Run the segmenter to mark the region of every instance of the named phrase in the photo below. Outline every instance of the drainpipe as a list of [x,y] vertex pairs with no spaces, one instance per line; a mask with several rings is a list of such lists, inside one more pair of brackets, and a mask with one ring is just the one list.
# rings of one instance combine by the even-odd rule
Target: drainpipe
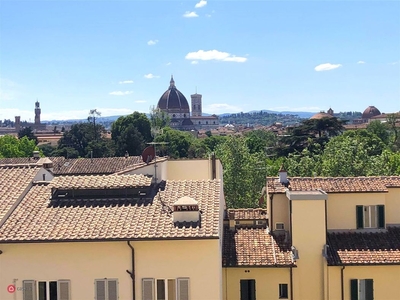
[[345,266],[342,266],[341,271],[341,300],[342,300],[346,299],[344,297],[344,272]]
[[132,292],[133,290],[132,300],[135,300],[136,298],[135,280],[135,254],[134,249],[130,243],[130,241],[126,241],[130,249],[131,247],[132,263],[131,271],[127,270],[126,271],[130,276],[132,280]]
[[293,294],[294,296],[293,287],[293,267],[290,267],[290,299],[292,300],[294,299],[293,296],[294,298]]
[[271,231],[272,233],[274,229],[273,216],[273,195],[275,194],[271,194],[269,198],[270,198],[270,217],[269,215],[270,223],[272,224],[269,224],[271,229]]

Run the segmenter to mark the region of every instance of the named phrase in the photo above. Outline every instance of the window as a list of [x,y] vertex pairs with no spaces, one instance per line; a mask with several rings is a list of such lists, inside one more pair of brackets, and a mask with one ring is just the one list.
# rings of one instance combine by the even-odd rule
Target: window
[[253,279],[247,279],[245,280],[240,280],[240,300],[256,300],[256,289],[255,280]]
[[362,279],[360,280],[356,279],[352,279],[350,283],[351,287],[351,300],[372,300],[374,299],[373,294],[373,280],[371,279]]
[[142,281],[142,300],[189,300],[189,278],[165,279],[143,278]]
[[279,284],[279,299],[288,299],[288,284]]
[[26,300],[70,300],[70,280],[47,281],[43,281],[25,280],[23,282],[23,299]]
[[240,221],[239,220],[235,220],[235,225],[240,225]]
[[284,230],[285,229],[284,225],[285,224],[281,222],[277,222],[276,224],[275,222],[275,229],[278,230]]
[[96,279],[95,282],[95,300],[117,300],[118,298],[118,283],[117,279]]
[[255,220],[255,225],[264,225],[264,223],[265,225],[264,220]]
[[385,228],[385,216],[384,205],[377,205],[365,206],[360,205],[356,206],[356,217],[357,229],[368,228]]

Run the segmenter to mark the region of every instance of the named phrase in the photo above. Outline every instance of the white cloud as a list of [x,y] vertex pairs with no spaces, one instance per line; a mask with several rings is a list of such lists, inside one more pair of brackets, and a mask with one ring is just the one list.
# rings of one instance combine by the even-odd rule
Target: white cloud
[[139,100],[135,101],[135,103],[145,103],[148,101],[142,100]]
[[213,114],[230,113],[235,113],[243,111],[242,108],[224,103],[216,103],[214,104],[206,105],[204,109],[205,112]]
[[356,63],[358,64],[366,64],[364,63],[366,62],[361,60]]
[[157,44],[158,42],[158,40],[150,40],[146,43],[151,46]]
[[195,12],[186,11],[183,15],[183,17],[187,18],[191,18],[198,17],[197,13]]
[[19,96],[20,96],[20,85],[8,79],[4,78],[0,78],[0,103],[4,101],[11,101]]
[[198,64],[198,61],[195,61],[195,60],[190,63],[192,64]]
[[203,7],[207,5],[207,1],[205,0],[200,0],[197,4],[196,2],[195,8],[199,8]]
[[151,73],[150,73],[143,76],[147,79],[159,78],[161,76],[154,75]]
[[186,59],[191,60],[217,60],[222,61],[239,62],[243,62],[247,61],[247,57],[242,57],[236,56],[226,52],[222,52],[217,50],[210,50],[206,51],[202,50],[200,50],[196,52],[189,52],[185,57]]
[[121,96],[128,95],[133,93],[133,91],[114,91],[109,93],[110,95]]
[[132,80],[123,80],[125,81],[120,81],[119,84],[131,84],[135,82]]
[[173,63],[169,62],[165,65],[168,66],[172,64]]
[[400,61],[396,61],[389,64],[394,65],[400,64],[399,63]]
[[281,106],[279,107],[274,107],[268,108],[268,110],[277,111],[282,111],[301,112],[319,112],[323,110],[319,107],[310,106],[306,107],[293,107],[285,106]]
[[209,18],[211,17],[211,14],[206,14],[205,16]]
[[316,72],[317,71],[327,71],[332,70],[338,68],[342,66],[341,64],[334,64],[328,63],[324,63],[319,65],[314,68]]

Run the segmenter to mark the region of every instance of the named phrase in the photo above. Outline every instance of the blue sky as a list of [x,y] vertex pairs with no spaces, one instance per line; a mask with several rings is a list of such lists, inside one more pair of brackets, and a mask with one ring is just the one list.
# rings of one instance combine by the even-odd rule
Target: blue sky
[[168,87],[172,73],[178,88],[190,102],[190,94],[197,92],[203,95],[203,112],[210,113],[244,112],[263,109],[301,111],[327,111],[331,106],[334,111],[363,111],[368,105],[374,105],[382,112],[400,111],[400,1],[203,1],[10,1],[0,0],[0,119],[21,115],[22,119],[33,120],[34,103],[38,98],[42,109],[42,120],[77,118],[86,118],[90,109],[98,109],[104,116],[126,114],[134,111],[149,112],[150,106],[156,105],[160,96]]

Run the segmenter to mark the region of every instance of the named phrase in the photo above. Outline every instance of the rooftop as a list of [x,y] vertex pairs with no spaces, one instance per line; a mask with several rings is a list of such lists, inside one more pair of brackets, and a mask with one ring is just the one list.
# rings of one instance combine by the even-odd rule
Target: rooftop
[[[311,191],[322,190],[328,193],[344,193],[367,192],[388,192],[387,187],[400,187],[400,176],[383,176],[379,177],[295,177],[289,178],[289,188],[293,191]],[[274,177],[269,177],[267,180],[268,189],[269,193],[285,193],[286,189],[279,181],[279,179]]]
[[[154,198],[96,199],[97,198],[83,199],[51,200],[51,184],[40,183],[33,186],[18,206],[0,229],[0,241],[4,242],[75,241],[122,240],[175,239],[186,239],[219,238],[220,196],[221,190],[219,180],[189,180],[187,181],[167,181],[164,190],[157,193]],[[202,213],[200,222],[193,224],[174,225],[172,218],[172,206],[175,201],[185,195],[198,201],[199,209]]]
[[328,233],[327,240],[329,245],[328,256],[328,265],[357,265],[380,264],[400,264],[400,227],[388,227],[387,231],[371,233],[350,232],[338,233]]

